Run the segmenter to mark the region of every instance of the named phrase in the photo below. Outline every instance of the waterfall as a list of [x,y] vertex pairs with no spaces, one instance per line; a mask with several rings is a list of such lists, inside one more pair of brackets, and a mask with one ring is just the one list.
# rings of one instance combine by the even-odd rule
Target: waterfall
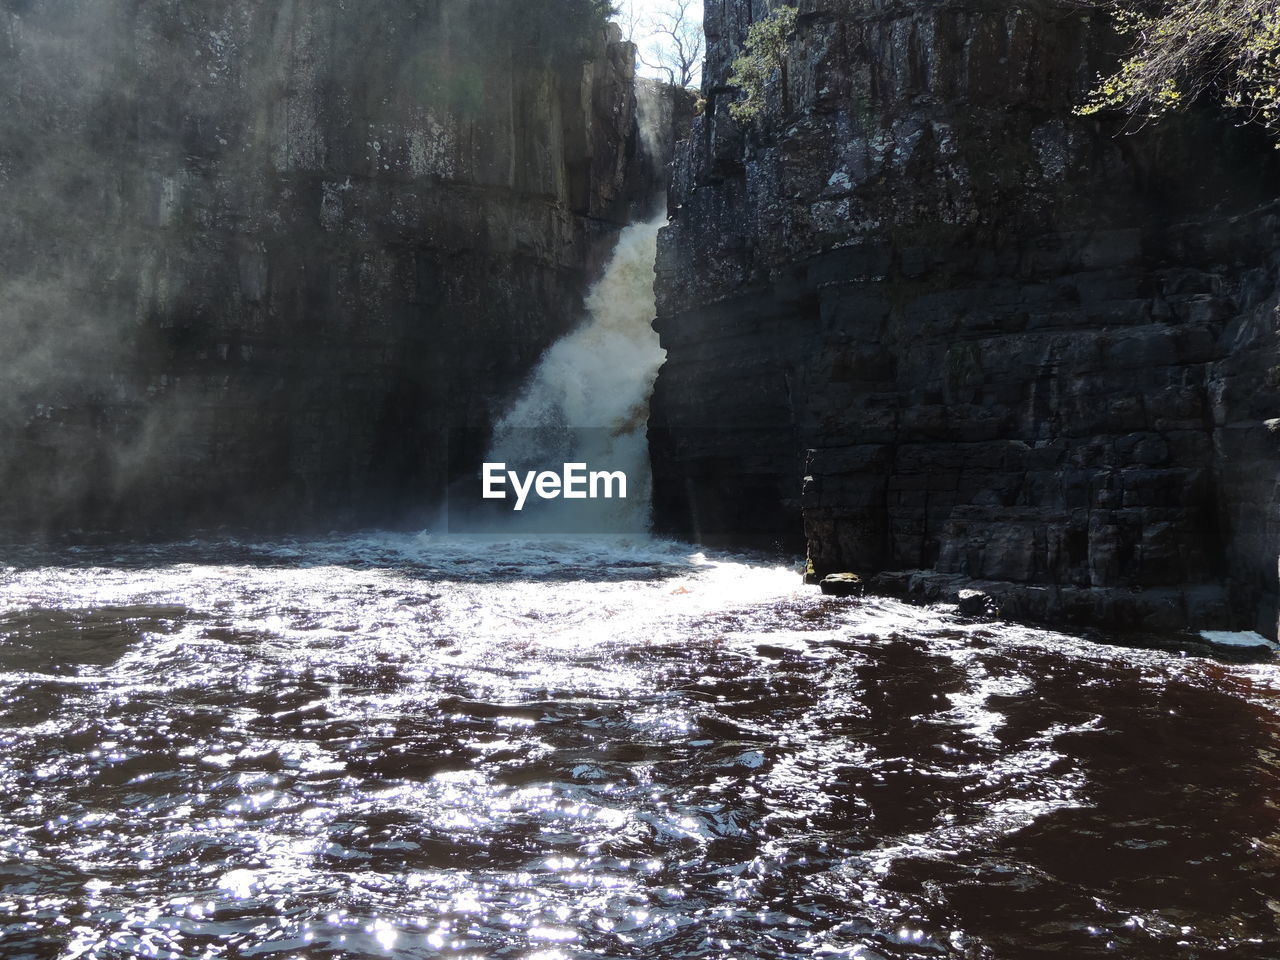
[[627,478],[627,498],[531,501],[521,513],[503,512],[505,529],[525,532],[646,533],[650,522],[651,477],[647,441],[648,404],[656,376],[666,355],[651,324],[656,309],[653,290],[657,235],[666,214],[624,228],[604,273],[587,295],[585,322],[546,351],[509,410],[497,424],[487,461],[505,463],[515,471],[558,469],[565,463],[582,462],[592,470],[623,471]]

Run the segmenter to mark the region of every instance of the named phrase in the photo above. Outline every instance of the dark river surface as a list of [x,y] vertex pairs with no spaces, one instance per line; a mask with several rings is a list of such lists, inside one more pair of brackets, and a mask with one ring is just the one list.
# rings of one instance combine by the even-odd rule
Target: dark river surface
[[7,958],[695,958],[1280,958],[1280,678],[1277,669],[1119,647],[887,601],[822,598],[791,570],[657,541],[507,542],[372,534],[363,538],[267,543],[217,542],[0,554],[0,956]]

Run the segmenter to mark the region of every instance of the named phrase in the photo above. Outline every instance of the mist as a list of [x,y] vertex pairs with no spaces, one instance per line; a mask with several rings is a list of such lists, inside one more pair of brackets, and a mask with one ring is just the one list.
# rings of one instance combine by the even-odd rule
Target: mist
[[465,452],[449,449],[451,430],[486,432],[502,401],[547,346],[577,322],[585,289],[653,177],[632,172],[638,137],[629,50],[595,20],[589,4],[557,0],[528,5],[518,25],[503,2],[393,0],[368,10],[315,0],[263,5],[234,0],[198,4],[11,2],[0,12],[0,56],[8,80],[0,94],[0,403],[0,527],[47,529],[396,521],[409,523]]

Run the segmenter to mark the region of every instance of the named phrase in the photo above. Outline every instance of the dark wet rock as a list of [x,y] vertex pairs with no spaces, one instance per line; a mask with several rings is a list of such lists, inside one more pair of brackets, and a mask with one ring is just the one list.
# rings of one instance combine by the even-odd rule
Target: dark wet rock
[[994,616],[998,614],[998,603],[992,596],[979,590],[969,589],[963,589],[958,592],[956,602],[957,610],[961,615],[974,617],[989,616]]
[[584,292],[624,223],[649,205],[662,163],[639,136],[631,44],[595,26],[587,62],[566,44],[542,50],[504,0],[391,0],[374,6],[326,2],[181,4],[106,0],[92,4],[0,5],[0,51],[7,79],[0,93],[0,298],[0,381],[0,528],[153,530],[239,522],[266,527],[372,521],[413,523],[482,452],[491,423],[542,351],[577,320]]
[[1123,134],[1116,126],[1072,114],[1116,45],[1103,20],[1066,1],[1013,9],[974,2],[857,4],[803,0],[786,75],[771,82],[765,115],[745,129],[728,117],[727,66],[764,4],[729,0],[708,6],[707,108],[675,163],[671,225],[660,238],[658,327],[669,356],[656,385],[651,422],[656,515],[660,529],[685,536],[806,547],[817,576],[851,568],[901,574],[890,586],[936,600],[959,584],[987,583],[1007,617],[1152,630],[1231,625],[1275,635],[1280,541],[1280,435],[1267,424],[1280,416],[1280,211],[1276,152],[1265,138],[1206,112]]
[[857,574],[849,573],[838,573],[825,576],[820,583],[821,592],[825,595],[844,597],[861,595],[865,588],[861,578]]

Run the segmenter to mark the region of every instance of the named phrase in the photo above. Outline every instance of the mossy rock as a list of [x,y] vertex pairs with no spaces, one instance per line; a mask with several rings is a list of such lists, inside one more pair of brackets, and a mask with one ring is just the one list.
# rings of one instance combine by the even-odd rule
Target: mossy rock
[[810,558],[806,562],[803,574],[803,583],[807,585],[816,585],[820,583],[822,578],[817,574],[813,562]]

